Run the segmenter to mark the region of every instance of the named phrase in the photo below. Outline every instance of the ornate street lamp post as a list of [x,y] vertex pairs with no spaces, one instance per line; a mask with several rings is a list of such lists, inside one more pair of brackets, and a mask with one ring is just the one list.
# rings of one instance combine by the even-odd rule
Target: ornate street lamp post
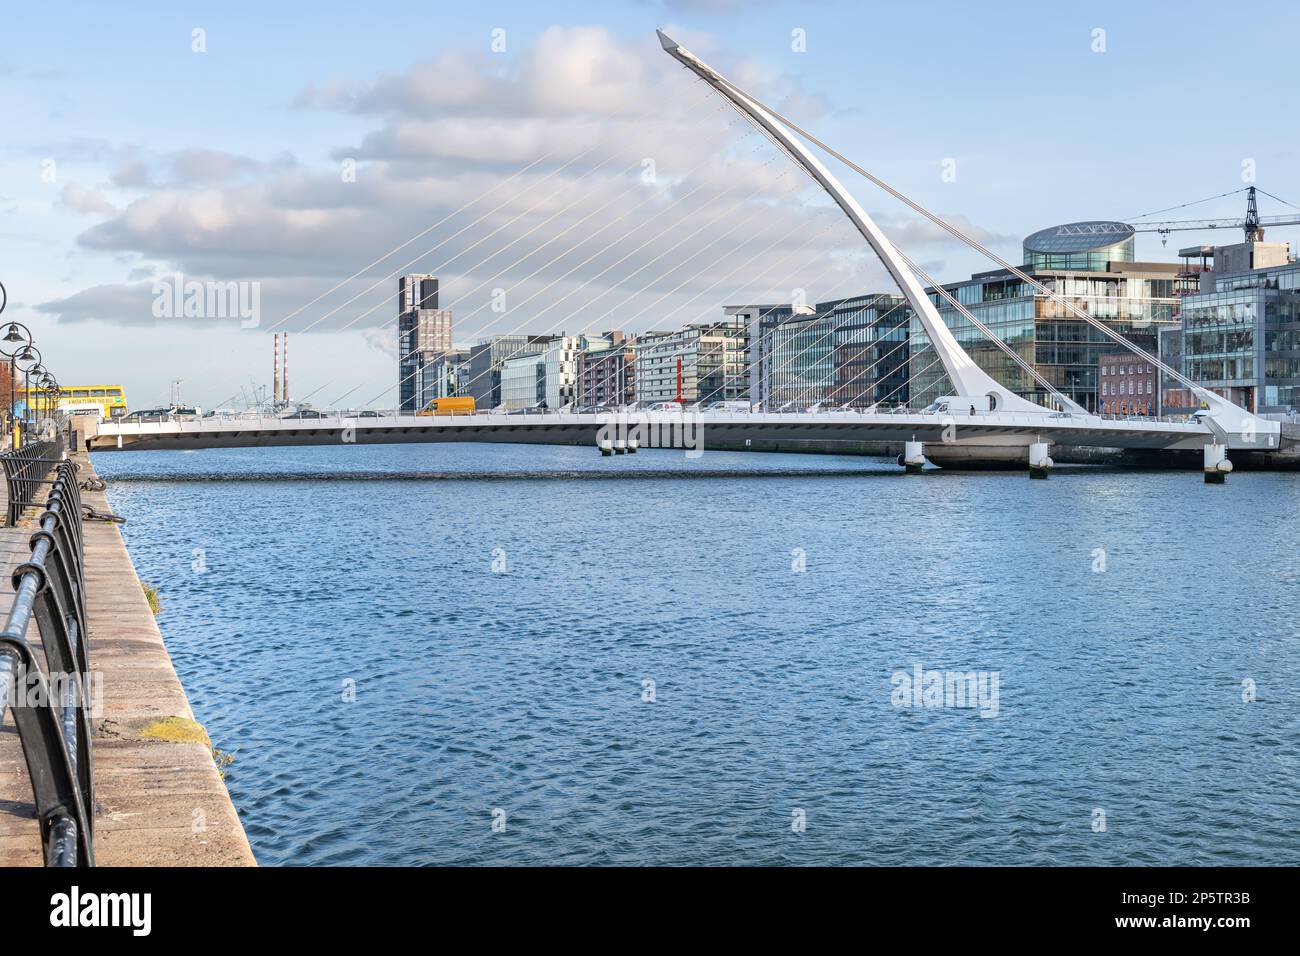
[[[12,436],[16,421],[17,390],[16,385],[17,371],[16,358],[25,349],[31,346],[33,340],[29,329],[21,323],[9,322],[5,328],[4,335],[0,337],[0,356],[8,360],[8,402],[6,410],[5,433]],[[0,284],[0,311],[3,311],[5,300],[3,286]]]

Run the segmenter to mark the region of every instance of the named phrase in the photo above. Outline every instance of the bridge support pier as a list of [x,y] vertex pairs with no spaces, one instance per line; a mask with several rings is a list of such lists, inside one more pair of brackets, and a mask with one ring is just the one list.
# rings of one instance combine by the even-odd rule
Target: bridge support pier
[[601,456],[611,456],[613,453],[613,443],[611,439],[607,438],[600,438],[597,443]]
[[613,449],[615,454],[620,455],[627,453],[627,443],[625,439],[614,439],[613,444]]
[[1049,454],[1050,450],[1050,443],[1044,442],[1036,442],[1029,445],[1029,478],[1034,479],[1047,479],[1054,463]]
[[635,438],[629,438],[627,441],[627,454],[635,454],[639,447],[639,440]]
[[903,465],[908,474],[919,474],[924,470],[925,459],[923,443],[915,440],[905,442],[903,454],[899,458],[899,463]]
[[1233,470],[1232,462],[1227,459],[1227,449],[1226,445],[1215,443],[1204,445],[1204,482],[1209,483],[1223,484],[1227,474]]

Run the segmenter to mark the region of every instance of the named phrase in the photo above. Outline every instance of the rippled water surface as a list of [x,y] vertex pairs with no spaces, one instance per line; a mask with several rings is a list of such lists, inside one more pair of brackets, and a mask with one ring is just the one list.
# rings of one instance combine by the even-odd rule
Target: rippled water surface
[[[647,863],[1063,864],[1300,863],[1300,636],[1300,475],[1236,472],[1224,486],[1204,486],[1198,473],[1060,469],[1045,483],[1018,474],[938,473],[904,477],[892,463],[862,458],[709,452],[694,462],[668,450],[602,460],[591,448],[415,445],[96,454],[142,579],[162,587],[161,628],[197,715],[220,748],[236,755],[226,780],[262,864]],[[922,668],[997,673],[997,710],[893,706],[894,674]]]

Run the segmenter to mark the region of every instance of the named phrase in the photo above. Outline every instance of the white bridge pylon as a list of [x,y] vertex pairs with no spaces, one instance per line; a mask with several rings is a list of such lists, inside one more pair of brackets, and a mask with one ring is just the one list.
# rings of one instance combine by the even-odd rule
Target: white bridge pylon
[[866,240],[889,272],[923,326],[958,396],[976,400],[988,410],[1046,414],[1048,410],[1017,395],[1001,385],[976,364],[955,339],[915,275],[902,259],[892,243],[845,188],[791,131],[759,103],[661,31],[656,31],[664,50],[701,78],[769,135],[829,194]]
[[[1011,392],[978,367],[953,336],[907,262],[851,195],[810,151],[782,119],[663,33],[656,30],[664,50],[707,83],[797,162],[832,198],[868,242],[896,282],[926,332],[958,395],[966,399],[987,399],[989,410],[1046,415],[1050,411]],[[1231,448],[1277,448],[1280,440],[1280,423],[1263,419],[1194,382],[1160,360],[1125,344],[1188,387],[1210,410],[1203,420],[1217,440]],[[879,186],[1046,294],[1053,294],[1033,278],[998,257],[819,141],[821,146]],[[1068,310],[1119,341],[1123,339],[1054,294]],[[1083,411],[1071,402],[1069,412]]]

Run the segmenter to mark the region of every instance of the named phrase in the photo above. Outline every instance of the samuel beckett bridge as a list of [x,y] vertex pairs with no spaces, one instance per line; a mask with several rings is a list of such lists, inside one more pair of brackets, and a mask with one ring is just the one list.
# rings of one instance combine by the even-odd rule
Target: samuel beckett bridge
[[[1025,463],[1034,476],[1045,476],[1052,466],[1052,445],[1131,449],[1155,452],[1202,452],[1206,481],[1220,481],[1231,469],[1230,450],[1275,454],[1284,450],[1281,423],[1261,418],[1197,384],[1058,293],[755,99],[660,32],[663,49],[711,88],[831,197],[888,271],[901,293],[895,307],[909,307],[936,358],[895,388],[896,392],[938,363],[952,386],[949,393],[925,409],[888,408],[884,397],[865,407],[852,394],[853,380],[871,381],[871,368],[855,369],[848,388],[836,387],[843,404],[830,410],[738,410],[734,401],[710,408],[703,394],[699,406],[585,410],[563,409],[527,414],[496,411],[431,416],[362,414],[304,418],[215,417],[188,421],[83,423],[80,438],[90,450],[172,449],[349,443],[486,442],[593,445],[609,455],[650,447],[741,448],[781,442],[886,442],[902,444],[901,466],[919,472],[927,458],[937,464]],[[1063,394],[884,235],[855,199],[814,155],[809,146],[816,146],[1055,303],[1061,314],[1080,320],[1194,394],[1203,408],[1185,420],[1119,419],[1094,415]],[[947,303],[1045,391],[1051,408],[1031,402],[1001,385],[975,363],[944,322],[921,283],[929,283]],[[878,346],[877,366],[893,353]],[[750,339],[750,356],[759,356],[761,343]],[[911,333],[893,349],[908,347]]]

